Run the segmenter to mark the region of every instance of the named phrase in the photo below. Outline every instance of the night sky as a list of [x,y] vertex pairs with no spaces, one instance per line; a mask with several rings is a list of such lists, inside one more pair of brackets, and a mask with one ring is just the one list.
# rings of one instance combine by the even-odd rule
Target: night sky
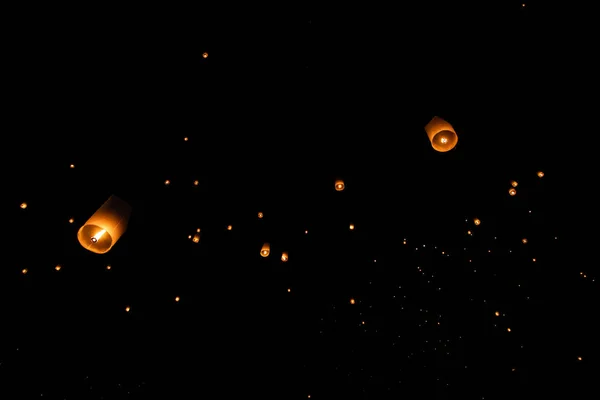
[[[339,9],[312,6],[246,6],[225,13],[201,8],[23,9],[10,11],[5,61],[4,209],[3,266],[0,270],[0,399],[328,399],[542,399],[563,389],[570,399],[597,399],[598,356],[598,267],[583,249],[594,250],[594,194],[586,173],[595,170],[584,139],[577,154],[569,150],[579,133],[567,116],[579,68],[574,60],[578,49],[567,25],[554,23],[561,11],[542,4],[509,1],[468,7],[430,2],[382,7],[349,4]],[[77,240],[77,231],[112,194],[133,207],[127,231],[105,255],[88,251]],[[450,123],[459,137],[456,147],[445,153],[433,149],[424,127],[436,115]],[[263,243],[270,243],[269,257],[260,257]],[[336,192],[335,180],[343,180],[345,189]]]

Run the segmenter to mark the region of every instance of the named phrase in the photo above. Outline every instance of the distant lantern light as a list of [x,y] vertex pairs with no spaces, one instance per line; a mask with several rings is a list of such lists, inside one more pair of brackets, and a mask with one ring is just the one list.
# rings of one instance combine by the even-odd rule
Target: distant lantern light
[[188,137],[184,137],[184,141],[188,141],[189,140]]
[[351,230],[354,230],[355,229],[355,225],[351,223],[349,226],[350,231]]
[[523,244],[527,244],[528,243],[528,239],[527,238],[523,238],[522,241]]
[[258,212],[258,218],[261,219],[262,219],[264,215],[263,212]]
[[538,171],[537,174],[538,177],[541,178],[544,176],[544,172],[542,171]]
[[201,234],[197,233],[193,235],[192,240],[195,243],[199,243],[200,239],[200,235]]
[[199,185],[199,181],[197,180],[196,180],[193,182],[194,186],[198,186]]
[[164,183],[166,186],[170,185],[171,181],[170,183],[170,180],[167,179],[167,181],[166,179]]
[[62,267],[60,266],[62,265],[56,265],[55,268],[56,271],[60,271]]
[[435,116],[431,120],[425,127],[425,130],[434,149],[439,152],[446,152],[452,150],[456,145],[458,141],[458,137],[452,125],[440,117]]
[[208,52],[204,52],[202,55],[202,57],[206,59],[207,57],[208,59]]
[[77,236],[81,245],[88,250],[98,254],[102,254],[108,252],[125,232],[127,228],[129,219],[131,212],[131,206],[121,199],[116,196],[112,195],[86,222],[79,230]]
[[335,181],[335,190],[338,191],[343,191],[345,188],[345,184],[343,180],[339,179]]
[[518,186],[518,182],[514,180],[511,181],[511,186],[516,188]]
[[22,209],[26,209],[28,206],[29,205],[25,202],[24,202],[20,204],[20,208]]
[[287,262],[289,258],[288,255],[288,254],[285,250],[283,253],[282,251],[281,260],[283,262]]
[[226,229],[231,231],[232,229],[232,225],[228,225],[227,227],[228,228]]
[[473,221],[476,226],[479,226],[481,224],[481,220],[478,218],[474,218],[474,220]]
[[511,196],[515,196],[517,192],[515,188],[510,188],[509,191],[509,195]]
[[270,253],[270,244],[268,243],[264,243],[261,249],[260,254],[263,257],[268,257]]

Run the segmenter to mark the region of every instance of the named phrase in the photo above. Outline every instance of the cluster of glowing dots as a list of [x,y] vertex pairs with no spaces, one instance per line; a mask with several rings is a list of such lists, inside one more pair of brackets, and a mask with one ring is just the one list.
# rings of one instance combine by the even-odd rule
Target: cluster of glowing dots
[[193,243],[199,243],[200,241],[200,235],[201,229],[199,228],[197,228],[195,234],[193,235],[188,235],[188,239],[191,239]]

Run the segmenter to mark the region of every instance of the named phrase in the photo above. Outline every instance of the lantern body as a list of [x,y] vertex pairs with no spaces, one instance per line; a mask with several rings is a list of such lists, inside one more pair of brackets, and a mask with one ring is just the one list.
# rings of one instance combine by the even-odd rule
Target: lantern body
[[81,245],[88,250],[98,254],[102,254],[109,251],[119,239],[126,230],[131,212],[130,205],[118,197],[113,195],[93,214],[79,230],[77,236]]
[[425,127],[425,130],[434,149],[439,152],[446,152],[452,150],[456,145],[458,141],[458,137],[451,124],[439,117],[435,116]]
[[340,179],[339,179],[335,181],[335,190],[338,191],[343,191],[345,187],[344,181]]
[[270,244],[268,243],[264,243],[261,249],[260,253],[262,257],[268,257],[270,253]]
[[289,258],[288,253],[284,251],[283,253],[282,251],[281,260],[283,262],[287,262]]

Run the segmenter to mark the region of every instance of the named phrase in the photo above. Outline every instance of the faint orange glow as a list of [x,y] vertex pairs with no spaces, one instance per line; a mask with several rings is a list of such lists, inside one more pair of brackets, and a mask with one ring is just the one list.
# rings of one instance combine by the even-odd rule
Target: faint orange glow
[[258,218],[261,219],[262,219],[264,215],[263,212],[258,212]]
[[26,268],[25,268],[21,270],[22,274],[27,274],[28,273],[28,269]]
[[98,242],[106,232],[106,231],[107,230],[103,229],[101,230],[93,236],[92,235],[91,241],[94,243]]
[[28,205],[26,202],[24,202],[20,204],[20,208],[22,209],[26,209]]
[[194,186],[198,186],[199,185],[199,181],[197,180],[196,180],[193,182]]
[[355,299],[353,298],[350,299],[350,304],[354,305],[355,303]]
[[175,297],[175,302],[179,302],[180,301],[180,297],[178,296]]
[[206,52],[205,51],[202,55],[202,57],[206,59],[208,57],[208,53]]
[[71,218],[67,221],[70,223],[74,223],[74,219],[72,218]]
[[338,191],[343,191],[345,187],[344,181],[340,179],[339,179],[335,181],[335,190]]
[[515,188],[510,188],[509,191],[509,195],[511,196],[515,196],[517,192]]
[[355,228],[354,224],[350,224],[349,227],[350,230],[354,230]]
[[495,316],[500,316],[500,312],[498,311],[496,311],[495,314]]
[[70,168],[72,169],[76,167],[75,166],[74,164],[70,164]]
[[232,225],[228,225],[227,228],[227,230],[232,230]]
[[537,174],[538,177],[542,178],[544,176],[544,172],[542,171],[538,171]]
[[107,265],[106,268],[106,270],[111,270],[111,265]]
[[126,306],[125,310],[126,312],[130,312],[130,308],[131,310],[130,306]]
[[184,141],[188,141],[188,137],[184,137]]
[[62,265],[56,265],[55,268],[56,271],[60,271],[62,267],[60,266]]
[[281,256],[281,261],[286,262],[288,261],[289,257],[288,258],[288,253],[284,251]]
[[166,186],[170,185],[171,181],[170,183],[170,180],[167,179],[167,181],[166,179],[164,183]]
[[511,181],[511,186],[516,188],[518,186],[518,182],[514,180]]
[[192,241],[195,243],[199,243],[200,239],[200,235],[197,233],[193,235]]
[[476,226],[480,225],[481,224],[481,220],[478,218],[474,218],[474,220],[473,221]]
[[528,242],[527,238],[523,238],[522,241],[523,244],[527,244]]

